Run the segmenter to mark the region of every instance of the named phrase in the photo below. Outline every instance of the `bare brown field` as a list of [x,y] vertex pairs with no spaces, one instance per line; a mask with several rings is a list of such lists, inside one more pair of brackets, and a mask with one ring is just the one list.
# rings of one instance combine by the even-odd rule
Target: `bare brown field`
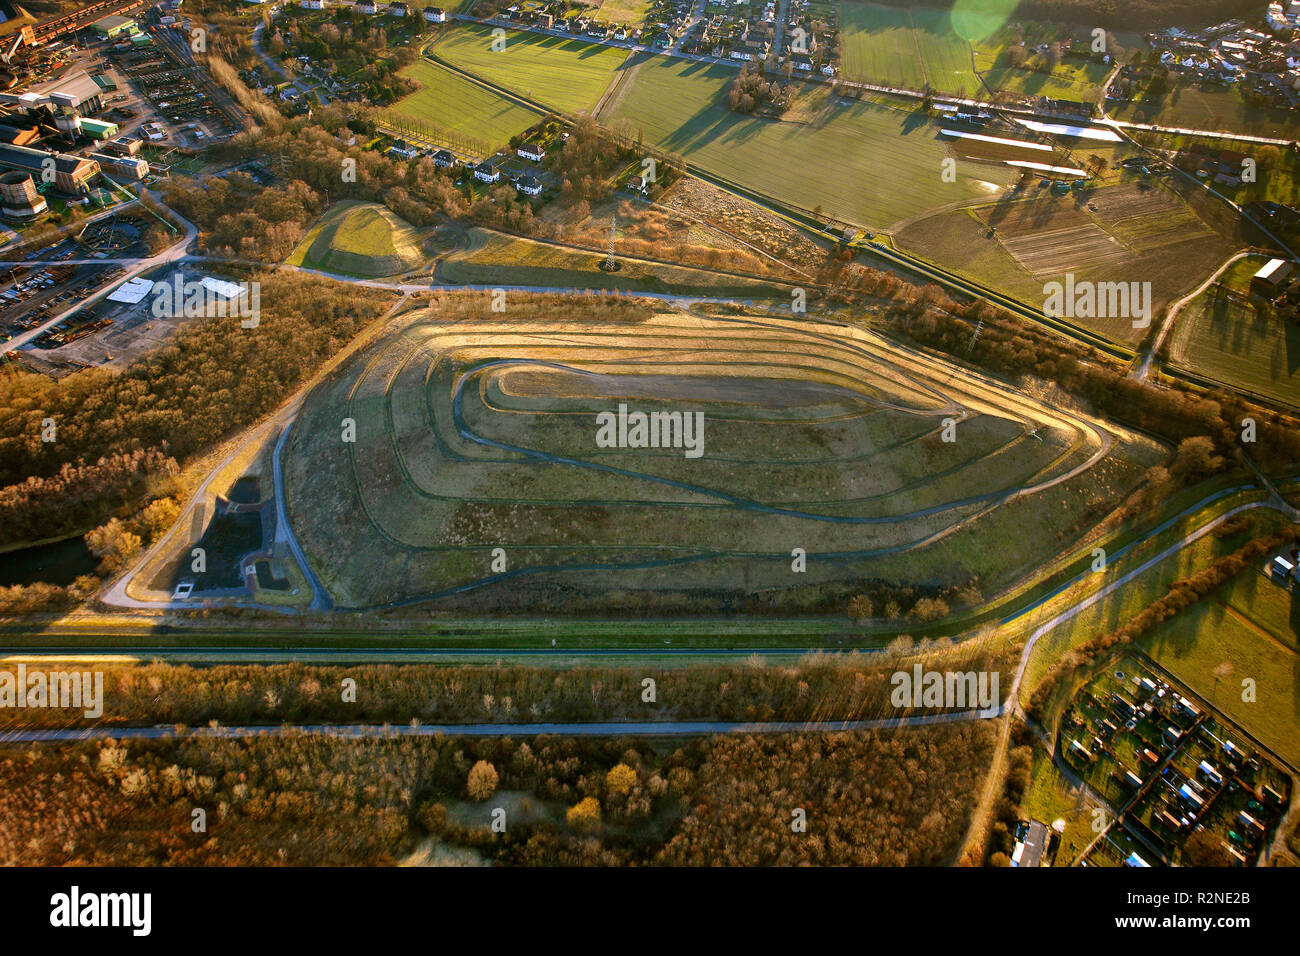
[[685,177],[670,189],[660,201],[662,205],[703,220],[715,229],[760,249],[777,259],[805,272],[815,271],[825,263],[833,244],[814,239],[789,223],[744,199],[701,180]]
[[1085,216],[1067,214],[1051,217],[1045,225],[1030,224],[1029,217],[1008,229],[1006,222],[997,227],[1003,245],[1027,271],[1036,277],[1054,277],[1069,271],[1090,269],[1125,260],[1130,254],[1127,249]]

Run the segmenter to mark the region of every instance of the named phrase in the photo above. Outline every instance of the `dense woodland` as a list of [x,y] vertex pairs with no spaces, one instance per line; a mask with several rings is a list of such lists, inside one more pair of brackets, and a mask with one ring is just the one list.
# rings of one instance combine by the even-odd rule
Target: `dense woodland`
[[778,116],[789,107],[790,94],[787,87],[778,81],[768,81],[764,73],[763,64],[751,63],[745,65],[733,80],[728,89],[727,104],[731,110],[744,114],[758,114]]
[[1174,25],[1186,28],[1209,25],[1234,18],[1242,18],[1252,21],[1261,20],[1266,7],[1257,0],[1021,0],[1014,10],[1017,16],[1042,20],[1082,24],[1096,24],[1107,27],[1146,31]]
[[[198,182],[174,179],[163,192],[166,203],[200,227],[203,246],[212,254],[270,262],[284,259],[305,234],[309,225],[330,203],[345,199],[378,202],[415,226],[428,227],[450,219],[545,239],[569,238],[581,234],[592,205],[613,196],[612,177],[635,161],[638,165],[651,151],[636,148],[630,135],[612,134],[585,117],[578,119],[563,145],[550,151],[542,164],[560,179],[559,199],[570,211],[564,219],[538,216],[532,204],[505,181],[471,204],[453,180],[462,173],[438,168],[428,155],[412,161],[394,159],[378,151],[344,144],[373,134],[374,124],[361,113],[327,109],[316,112],[311,120],[301,118],[259,131],[255,139],[230,149],[232,159],[274,156],[282,183],[264,188],[240,171]],[[657,156],[656,189],[661,189],[680,174],[679,160]]]
[[[463,738],[383,736],[349,740],[296,733],[276,737],[85,743],[0,749],[0,865],[375,865],[412,859],[540,865],[938,865],[952,860],[993,750],[995,727],[988,721],[884,732],[696,738],[652,742],[627,738]],[[504,833],[491,830],[492,811],[504,810]],[[195,809],[204,810],[205,830],[195,833]]]
[[[177,462],[205,449],[234,430],[262,419],[328,358],[389,305],[389,295],[289,274],[253,275],[261,285],[260,326],[249,330],[230,318],[196,319],[182,328],[170,342],[122,370],[94,367],[57,380],[19,370],[0,377],[0,515],[0,545],[56,536],[81,521],[92,523],[139,498],[171,495]],[[47,425],[51,420],[55,428],[51,442]]]

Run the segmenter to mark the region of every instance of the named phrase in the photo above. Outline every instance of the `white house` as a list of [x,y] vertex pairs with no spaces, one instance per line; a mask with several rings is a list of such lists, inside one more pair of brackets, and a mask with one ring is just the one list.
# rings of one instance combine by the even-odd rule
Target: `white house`
[[474,168],[473,174],[476,179],[483,182],[494,183],[498,181],[500,177],[500,172],[487,161],[481,163]]
[[357,0],[354,6],[356,12],[367,15],[375,15],[378,11],[378,6],[371,0]]
[[517,156],[530,160],[534,162],[539,162],[546,156],[545,152],[538,144],[532,143],[525,143],[517,148]]
[[399,139],[394,144],[388,151],[392,155],[408,160],[412,159],[419,154],[418,149]]
[[534,177],[530,175],[525,175],[519,182],[518,187],[519,191],[529,196],[537,197],[542,191],[542,184]]
[[316,10],[321,10],[325,8],[326,4],[326,0],[300,0],[300,5],[303,9]]
[[424,19],[429,22],[436,23],[442,23],[447,21],[447,14],[443,8],[435,7],[426,7],[423,12]]

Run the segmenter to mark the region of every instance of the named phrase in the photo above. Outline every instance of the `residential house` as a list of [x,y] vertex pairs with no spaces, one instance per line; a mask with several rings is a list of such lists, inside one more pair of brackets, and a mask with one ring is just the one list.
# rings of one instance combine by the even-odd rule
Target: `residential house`
[[413,159],[420,152],[417,148],[407,143],[403,140],[399,139],[388,150],[388,154],[407,160]]

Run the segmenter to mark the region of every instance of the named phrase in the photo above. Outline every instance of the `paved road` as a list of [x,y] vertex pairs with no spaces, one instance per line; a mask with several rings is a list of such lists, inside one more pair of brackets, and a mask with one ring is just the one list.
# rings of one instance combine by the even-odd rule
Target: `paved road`
[[312,567],[292,530],[288,517],[282,462],[282,451],[291,432],[296,413],[283,425],[275,446],[273,456],[273,480],[276,509],[276,541],[287,545],[300,569],[306,577],[314,594],[308,610],[329,610],[333,608],[333,601]]
[[339,725],[321,724],[297,725],[267,725],[185,728],[179,735],[173,726],[27,729],[0,732],[0,743],[64,742],[97,739],[163,739],[180,737],[239,738],[308,734],[355,738],[402,736],[427,737],[439,735],[485,737],[557,735],[570,736],[702,736],[718,734],[770,734],[850,732],[953,723],[993,716],[976,710],[875,720],[796,722],[665,721],[554,723],[495,723],[388,725],[364,724]]
[[[153,556],[180,535],[188,534],[194,509],[208,501],[210,488],[215,479],[247,446],[249,442],[258,439],[268,431],[284,424],[295,413],[302,396],[301,392],[294,396],[267,420],[253,429],[247,439],[238,443],[225,458],[212,468],[205,479],[190,497],[181,511],[181,516],[158,542],[151,546],[127,572],[119,576],[99,600],[111,607],[158,610],[175,609],[195,610],[202,607],[203,601],[199,599],[188,601],[146,601],[131,597],[127,591],[128,584],[147,567]],[[260,609],[292,614],[294,609],[278,606],[259,606]]]

